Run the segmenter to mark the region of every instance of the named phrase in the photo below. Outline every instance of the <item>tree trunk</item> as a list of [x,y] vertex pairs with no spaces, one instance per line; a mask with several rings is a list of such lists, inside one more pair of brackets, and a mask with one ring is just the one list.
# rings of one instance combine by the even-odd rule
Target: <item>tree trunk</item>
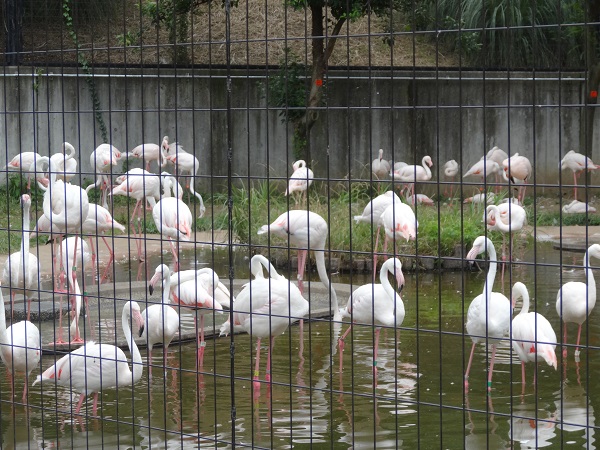
[[20,0],[5,0],[6,53],[6,65],[20,65],[22,58],[23,43],[22,34],[23,8],[23,2]]

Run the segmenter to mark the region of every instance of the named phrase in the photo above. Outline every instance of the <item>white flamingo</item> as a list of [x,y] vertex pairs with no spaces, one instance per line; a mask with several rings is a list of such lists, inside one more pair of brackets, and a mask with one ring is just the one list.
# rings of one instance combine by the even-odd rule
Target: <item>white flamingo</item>
[[528,158],[521,156],[516,152],[512,157],[505,159],[502,166],[503,168],[503,176],[506,181],[509,181],[520,185],[518,189],[519,192],[517,197],[520,203],[524,205],[524,198],[526,189],[526,185],[533,172],[532,165]]
[[[309,168],[304,160],[299,160],[293,163],[293,172],[289,180],[287,188],[284,195],[291,195],[295,192],[300,192],[300,199],[307,196],[308,189],[313,182],[314,175],[312,170]],[[295,203],[299,204],[299,199],[295,198]]]
[[487,252],[489,256],[489,267],[482,295],[478,295],[470,304],[467,315],[466,329],[472,340],[472,348],[464,379],[465,392],[468,392],[468,380],[476,345],[480,342],[492,342],[492,355],[488,375],[488,392],[491,388],[497,341],[503,340],[508,334],[511,321],[511,303],[503,294],[492,291],[497,269],[497,257],[494,245],[490,239],[484,236],[480,236],[474,240],[472,249],[468,253],[466,259],[473,260],[480,254]]
[[40,157],[39,153],[33,152],[23,152],[18,154],[10,160],[4,168],[13,171],[17,171],[22,174],[27,176],[27,189],[30,190],[31,180],[32,177],[36,176],[34,168],[36,167],[36,162]]
[[[4,298],[0,288],[0,356],[8,371],[9,377],[14,377],[15,373],[20,372],[25,372],[25,380],[22,401],[26,404],[29,376],[34,369],[38,367],[41,355],[41,346],[40,333],[37,327],[29,321],[23,321],[12,324],[7,330],[6,323]],[[9,378],[9,383],[11,387],[11,392],[15,388]]]
[[419,181],[428,181],[433,177],[430,168],[433,164],[430,156],[424,156],[421,165],[407,165],[398,170],[393,170],[392,175],[394,180],[398,180],[404,183],[407,190],[406,198],[407,197],[415,194],[415,183]]
[[353,324],[376,326],[373,358],[373,368],[375,378],[377,373],[377,361],[380,332],[382,327],[391,328],[397,328],[402,325],[405,315],[404,303],[400,295],[392,286],[389,280],[389,274],[393,275],[397,282],[398,288],[401,292],[405,282],[402,270],[402,265],[399,259],[393,258],[386,261],[382,266],[380,272],[380,284],[365,284],[353,291],[345,308],[340,311],[342,317],[350,318],[352,322],[345,333],[339,338],[340,362],[340,373],[343,369],[343,360],[344,340],[351,331]]
[[21,205],[23,209],[22,224],[22,237],[20,250],[11,254],[6,260],[2,275],[2,284],[10,288],[11,296],[11,321],[14,314],[14,301],[17,291],[23,291],[24,295],[27,300],[27,320],[30,320],[30,316],[32,295],[39,291],[39,262],[37,256],[29,252],[30,246],[30,217],[31,197],[27,194],[21,195]]
[[68,182],[77,174],[77,161],[75,157],[76,152],[74,146],[67,142],[64,142],[62,146],[63,151],[58,153],[53,154],[50,158],[52,162],[53,171],[56,171],[56,179]]
[[379,149],[379,156],[372,161],[371,168],[373,175],[379,180],[385,178],[389,173],[391,169],[390,163],[387,160],[383,159],[383,155],[384,151],[383,149]]
[[166,371],[167,365],[168,348],[172,340],[179,330],[179,314],[169,305],[170,299],[171,281],[170,283],[171,274],[168,266],[161,264],[156,268],[155,273],[150,282],[151,287],[160,279],[163,285],[162,300],[160,304],[154,304],[146,308],[142,314],[144,321],[144,327],[140,331],[140,337],[146,342],[148,350],[149,374],[149,380],[152,376],[152,350],[155,345],[160,343],[163,348],[163,367]]
[[133,337],[133,333],[129,325],[129,320],[133,319],[139,327],[143,326],[143,320],[138,303],[132,300],[124,305],[122,315],[122,327],[133,361],[133,370],[130,369],[126,355],[120,348],[110,344],[98,344],[90,342],[63,357],[37,377],[34,385],[40,382],[51,382],[68,388],[80,393],[80,397],[75,412],[76,416],[80,411],[85,397],[90,394],[94,394],[93,415],[97,415],[98,392],[111,388],[120,388],[136,384],[143,374],[143,364],[141,356]]
[[573,171],[574,187],[574,199],[577,200],[577,178],[586,170],[590,171],[597,170],[600,166],[598,166],[588,157],[573,150],[570,150],[561,161],[561,170],[569,169]]
[[[529,312],[529,294],[525,285],[521,282],[516,282],[513,287],[512,292],[512,305],[513,309],[519,297],[523,299],[523,304],[520,312],[512,321],[512,345],[515,352],[521,361],[522,369],[522,382],[523,394],[525,389],[525,366],[526,362],[532,362],[536,364],[541,359],[545,360],[548,365],[557,369],[557,360],[555,352],[557,340],[556,335],[550,323],[545,317],[538,313],[534,312]],[[536,370],[534,370],[534,386],[536,383]]]
[[164,136],[160,146],[153,143],[146,143],[138,145],[128,153],[125,155],[128,157],[134,157],[142,160],[142,164],[145,164],[145,170],[149,172],[150,170],[150,164],[153,160],[157,162],[158,170],[166,164],[164,152],[169,148],[168,136]]
[[95,183],[90,185],[86,188],[86,192],[89,192],[93,188],[99,187],[101,191],[101,200],[103,208],[108,209],[107,197],[111,183],[110,175],[113,168],[121,157],[120,151],[115,147],[109,144],[101,144],[90,154],[90,163],[92,168],[96,173],[97,178]]
[[[450,180],[451,184],[450,185],[450,190],[449,197],[453,197],[454,178],[459,174],[459,164],[454,160],[450,160],[445,163],[443,168],[445,177]],[[448,193],[447,186],[445,190],[445,195]]]
[[563,285],[558,292],[556,302],[556,310],[563,323],[563,359],[567,359],[567,323],[576,323],[578,326],[578,333],[575,354],[575,360],[579,362],[579,357],[580,353],[579,349],[581,336],[582,325],[594,308],[596,301],[596,285],[593,272],[590,266],[590,258],[600,259],[600,244],[593,244],[586,251],[583,261],[583,267],[586,278],[586,282],[568,282]]
[[584,202],[581,202],[577,200],[573,200],[573,201],[566,205],[562,206],[562,212],[566,214],[589,213],[593,213],[597,211],[596,208]]
[[496,162],[492,160],[488,159],[482,159],[473,165],[462,177],[465,178],[471,176],[480,176],[484,183],[488,176],[498,173],[500,169],[500,165]]
[[189,242],[193,238],[191,236],[194,223],[191,211],[187,205],[180,199],[171,197],[160,199],[153,208],[152,215],[157,228],[160,234],[169,241],[175,264],[175,269],[177,272],[179,264],[178,251],[173,241],[180,241]]
[[[396,253],[396,243],[401,239],[411,240],[415,240],[417,236],[418,223],[414,212],[410,206],[401,202],[394,202],[386,208],[381,217],[381,222],[384,228],[385,234],[385,238],[382,252],[386,255],[388,242],[392,240],[394,248],[394,256]],[[375,257],[374,265],[378,264]]]
[[[221,328],[221,334],[229,334],[231,325],[240,327],[252,336],[257,337],[257,344],[255,368],[253,377],[255,389],[260,388],[259,375],[260,348],[261,338],[270,338],[267,363],[267,374],[265,378],[267,382],[271,382],[271,355],[274,344],[274,338],[284,332],[292,323],[305,317],[309,310],[309,302],[304,299],[297,286],[278,273],[269,261],[263,255],[254,255],[251,260],[251,272],[254,277],[243,289],[236,298],[230,321],[225,322]],[[269,277],[264,277],[263,266],[269,273]]]

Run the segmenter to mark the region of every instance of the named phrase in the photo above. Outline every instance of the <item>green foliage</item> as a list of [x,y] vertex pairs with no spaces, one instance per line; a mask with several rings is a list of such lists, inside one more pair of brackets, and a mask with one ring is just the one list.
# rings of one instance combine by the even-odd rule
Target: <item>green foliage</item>
[[539,226],[557,226],[561,225],[568,226],[600,226],[600,216],[593,214],[587,214],[583,213],[577,214],[561,214],[558,212],[540,212],[538,211],[536,223]]
[[134,33],[130,31],[125,32],[127,33],[117,35],[116,38],[120,45],[125,47],[134,46],[138,45],[140,41],[140,37],[141,33],[140,32]]
[[95,84],[92,71],[88,61],[81,49],[76,32],[75,31],[73,18],[70,4],[72,0],[63,0],[62,6],[63,12],[63,18],[67,31],[77,50],[78,61],[86,75],[85,80],[89,90],[93,105],[94,114],[100,128],[103,142],[108,142],[108,131],[101,112],[101,106],[99,96]]
[[585,51],[585,41],[582,27],[575,25],[558,26],[557,24],[583,23],[584,19],[582,0],[572,0],[557,3],[553,0],[517,0],[508,2],[504,0],[492,0],[483,3],[477,0],[429,0],[421,3],[430,5],[430,17],[437,18],[428,25],[418,22],[421,29],[442,30],[437,38],[451,47],[453,51],[458,51],[472,64],[488,67],[501,67],[518,68],[522,67],[551,68],[560,67],[581,68]]

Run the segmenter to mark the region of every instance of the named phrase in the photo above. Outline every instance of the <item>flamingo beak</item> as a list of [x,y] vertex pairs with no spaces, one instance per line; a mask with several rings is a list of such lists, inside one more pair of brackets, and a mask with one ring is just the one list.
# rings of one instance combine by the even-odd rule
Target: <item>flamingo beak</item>
[[140,312],[141,311],[134,311],[133,314],[133,318],[139,330],[139,336],[142,336],[144,330],[145,324],[144,318]]
[[401,293],[404,287],[405,281],[405,279],[401,269],[401,267],[396,267],[396,279],[398,287],[398,291]]
[[149,294],[152,295],[154,291],[154,287],[157,282],[161,277],[161,276],[160,272],[156,272],[149,282],[148,291],[149,289]]
[[473,261],[477,256],[480,252],[480,246],[476,245],[478,246],[473,246],[473,247],[468,253],[466,256],[466,259],[470,261]]

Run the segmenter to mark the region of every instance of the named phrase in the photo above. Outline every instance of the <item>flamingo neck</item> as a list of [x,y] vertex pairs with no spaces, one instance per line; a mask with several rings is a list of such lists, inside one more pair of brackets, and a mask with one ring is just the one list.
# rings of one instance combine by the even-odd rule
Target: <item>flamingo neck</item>
[[529,295],[527,289],[524,289],[520,287],[518,291],[521,296],[523,300],[523,302],[521,310],[519,314],[524,314],[522,315],[528,314],[529,310],[530,300]]
[[1,347],[2,354],[3,360],[6,350],[10,352],[10,348],[6,347],[9,343],[6,325],[5,307],[4,298],[0,288],[0,344],[4,344]]
[[595,300],[596,294],[596,285],[595,280],[592,269],[589,264],[590,257],[589,250],[587,250],[584,259],[584,269],[586,273],[586,279],[588,287],[588,294],[589,298],[594,298]]
[[26,276],[28,272],[30,245],[30,234],[29,230],[30,218],[30,205],[26,204],[24,208],[22,222],[23,230],[22,235],[21,250],[21,254],[19,264],[19,274]]
[[[394,259],[389,260],[381,266],[380,273],[380,282],[384,290],[389,297],[394,300],[395,304],[398,298],[397,293],[390,283],[389,278],[389,274],[390,272],[388,267],[393,263]],[[396,311],[396,308],[393,309]],[[390,264],[387,263],[390,262]]]
[[171,278],[170,273],[162,279],[164,284],[162,294],[163,311],[165,310],[164,309],[170,302],[171,279]]
[[333,319],[335,321],[341,321],[342,319],[338,303],[337,295],[332,283],[331,282],[328,277],[325,265],[324,249],[315,249],[315,256],[317,267],[318,274],[320,278],[322,283],[330,294],[331,300],[331,306],[333,310],[334,314]]
[[487,302],[489,303],[492,295],[493,285],[494,284],[497,270],[497,255],[494,247],[492,242],[488,238],[488,246],[487,250],[489,255],[489,268],[483,292]]
[[132,338],[132,331],[129,324],[130,312],[130,307],[125,307],[122,314],[122,329],[124,334],[131,354],[132,354],[133,368],[133,378],[129,378],[125,379],[123,384],[128,384],[130,383],[135,384],[141,377],[143,373],[143,365],[141,355],[136,343]]
[[428,178],[431,178],[432,174],[432,173],[429,167],[426,162],[426,158],[424,157],[422,161],[422,166],[424,169]]

